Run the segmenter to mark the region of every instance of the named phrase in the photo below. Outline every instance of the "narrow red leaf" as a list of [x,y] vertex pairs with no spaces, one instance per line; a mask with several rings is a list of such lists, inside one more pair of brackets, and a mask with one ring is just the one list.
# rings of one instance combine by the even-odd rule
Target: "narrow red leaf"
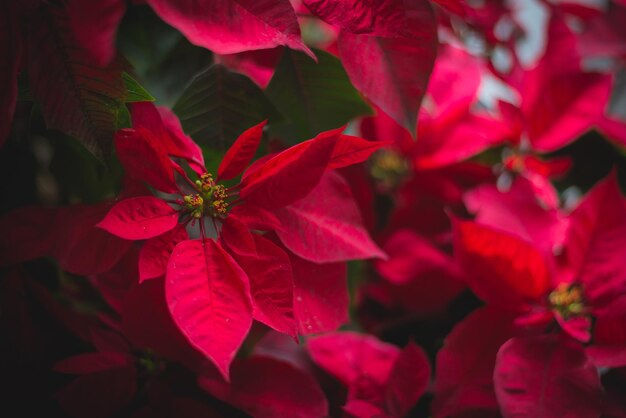
[[342,62],[354,86],[414,135],[418,111],[436,56],[437,41],[436,20],[429,2],[407,2],[400,0],[387,0],[364,2],[353,0],[339,2],[331,0],[308,0],[304,3],[322,19],[341,30],[338,42],[338,48]]
[[241,134],[226,153],[218,169],[218,178],[222,180],[228,180],[233,178],[240,174],[250,163],[261,141],[263,129],[267,122],[266,120],[248,129]]
[[544,418],[573,416],[583,418],[599,417],[601,413],[601,401],[602,391],[598,371],[586,356],[581,345],[577,342],[561,335],[550,335],[537,337],[520,337],[511,339],[501,347],[498,353],[494,374],[494,381],[497,397],[504,417],[521,417]]
[[370,141],[362,138],[349,135],[341,135],[340,139],[337,143],[332,153],[330,161],[328,165],[328,169],[334,169],[341,168],[362,162],[367,160],[372,153],[383,147],[390,145],[390,142],[378,141]]
[[180,242],[189,238],[184,225],[176,225],[173,229],[155,237],[151,238],[146,241],[141,249],[139,256],[139,282],[164,275],[167,269],[167,265],[171,254],[176,245]]
[[567,234],[565,246],[566,256],[573,276],[583,284],[583,288],[587,301],[597,309],[601,310],[606,307],[617,298],[622,296],[626,290],[626,247],[625,243],[626,231],[626,201],[621,193],[615,171],[609,177],[598,184],[588,193],[569,217],[569,228]]
[[229,249],[232,256],[246,273],[249,279],[254,310],[253,314],[254,318],[276,330],[287,334],[293,337],[297,337],[297,327],[294,315],[294,282],[289,257],[282,249],[267,239],[259,235],[250,233],[247,227],[233,219],[228,218],[223,224],[220,238],[222,243]]
[[201,2],[189,0],[147,0],[150,5],[161,18],[182,32],[194,44],[205,47],[218,54],[228,54],[251,50],[272,48],[281,45],[304,51],[312,56],[312,52],[305,46],[300,37],[300,30],[295,11],[288,0],[216,0]]
[[347,271],[345,263],[334,263],[318,264],[310,262],[289,253],[293,272],[294,286],[294,309],[300,335],[304,335],[332,331],[336,329],[348,320],[348,309],[349,299],[346,278]]
[[111,208],[110,203],[106,202],[101,204],[91,206],[81,205],[76,205],[59,209],[55,218],[53,235],[55,239],[51,250],[51,255],[56,258],[61,268],[74,274],[83,275],[99,274],[107,271],[114,267],[130,248],[132,242],[118,237],[96,226]]
[[474,417],[490,417],[498,408],[494,390],[493,373],[497,351],[503,343],[513,336],[513,317],[509,314],[490,307],[483,307],[473,312],[454,327],[451,333],[446,337],[443,348],[438,352],[436,363],[435,395],[432,406],[433,417],[440,418],[455,416],[464,416],[462,412],[479,411]]
[[179,243],[174,250],[169,262],[166,277],[166,298],[169,309],[175,322],[190,343],[214,363],[225,378],[229,380],[229,366],[252,324],[252,309],[246,275],[231,257],[213,240],[190,240]]
[[242,188],[239,195],[250,203],[269,208],[276,208],[285,206],[308,195],[317,184],[328,165],[334,149],[344,128],[337,129],[321,133],[309,143],[303,151],[295,153],[288,150],[278,154],[266,162],[253,173],[242,180]]
[[167,155],[182,158],[188,161],[192,167],[200,174],[206,171],[204,167],[204,160],[201,148],[188,136],[183,131],[180,122],[176,116],[170,109],[160,106],[156,106],[150,102],[138,102],[132,104],[131,111],[133,127],[137,129],[141,128],[149,131],[162,147]]
[[353,197],[348,184],[338,173],[330,172],[323,175],[319,183],[308,196],[284,208],[278,210],[277,213],[284,227],[276,232],[285,246],[302,258],[318,263],[344,261],[352,259],[375,258],[386,258],[386,256],[372,240],[363,226],[359,210]]
[[396,417],[404,417],[418,401],[424,393],[429,383],[431,370],[429,362],[423,350],[411,342],[401,351],[394,364],[389,377],[385,390],[386,408],[390,415]]
[[339,332],[312,338],[307,342],[307,350],[313,361],[320,367],[347,386],[354,384],[364,375],[382,386],[386,383],[401,351],[395,346],[378,340],[374,336],[352,332]]
[[136,129],[123,129],[117,132],[115,136],[115,145],[118,158],[126,170],[126,174],[135,179],[144,181],[159,190],[169,193],[175,193],[178,189],[176,186],[174,178],[174,168],[173,164],[169,158],[162,139],[158,137],[150,131],[144,128]]
[[70,21],[71,27],[78,43],[97,65],[102,66],[108,65],[112,60],[115,54],[115,37],[117,29],[126,9],[126,5],[124,1],[120,0],[70,0],[66,6]]
[[306,418],[313,418],[328,416],[328,404],[325,396],[315,379],[307,373],[287,363],[268,357],[255,356],[251,358],[233,363],[232,372],[232,383],[228,384],[220,380],[200,377],[199,385],[213,396],[234,406],[241,409],[254,417],[263,418],[283,417]]
[[137,240],[153,238],[172,229],[177,225],[178,219],[178,212],[171,207],[164,201],[155,197],[149,196],[143,196],[123,200],[114,205],[101,222],[97,226],[119,237],[131,240]]
[[453,226],[455,255],[466,272],[469,286],[479,297],[489,303],[511,310],[526,309],[528,302],[537,300],[549,290],[551,283],[551,274],[545,259],[541,253],[531,245],[516,237],[476,223],[467,221],[456,221]]

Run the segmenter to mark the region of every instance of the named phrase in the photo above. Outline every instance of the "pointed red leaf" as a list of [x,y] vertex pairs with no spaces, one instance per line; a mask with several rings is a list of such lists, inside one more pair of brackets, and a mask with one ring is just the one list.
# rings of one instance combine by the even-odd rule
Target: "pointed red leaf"
[[372,153],[383,147],[390,145],[390,142],[376,141],[370,141],[362,138],[349,135],[341,135],[340,139],[337,143],[333,151],[328,167],[328,169],[334,169],[341,168],[362,162],[367,160]]
[[141,249],[139,256],[139,282],[164,275],[167,269],[167,265],[171,254],[176,245],[180,242],[188,239],[188,235],[183,225],[176,225],[173,229],[155,237],[151,238],[146,241]]
[[190,343],[214,363],[225,378],[229,378],[229,366],[250,328],[252,320],[252,309],[246,275],[231,257],[214,241],[208,239],[203,241],[197,240],[183,241],[177,245],[171,256],[166,275],[166,299],[173,319]]
[[61,361],[54,365],[54,370],[58,372],[70,374],[88,374],[121,367],[132,366],[134,359],[129,354],[120,352],[101,352],[97,353],[89,353],[77,355]]
[[411,409],[419,400],[428,386],[431,372],[428,359],[422,349],[411,342],[401,351],[394,364],[386,387],[385,400],[386,398],[386,408],[391,416],[400,417],[406,416]]
[[601,309],[608,306],[613,300],[623,295],[626,289],[626,200],[621,194],[615,171],[609,177],[598,184],[589,192],[570,216],[565,249],[572,276],[582,282],[584,292],[588,302],[596,308]]
[[359,210],[353,197],[348,184],[338,173],[329,172],[323,175],[319,183],[308,196],[284,208],[278,210],[277,213],[282,222],[283,228],[276,231],[281,240],[289,249],[302,258],[318,263],[344,261],[352,259],[374,258],[386,258],[386,256],[371,239],[363,226]]
[[370,335],[345,331],[312,338],[307,342],[307,350],[313,361],[320,367],[330,374],[334,376],[345,385],[349,386],[357,382],[361,377],[365,376],[382,386],[388,379],[400,352],[396,346],[383,342]]
[[602,392],[598,371],[586,356],[581,345],[573,340],[557,335],[550,335],[537,337],[513,338],[503,345],[498,353],[494,374],[494,381],[497,397],[504,417],[522,417],[545,418],[574,416],[578,418],[599,417],[601,413],[601,400]]
[[319,0],[305,0],[310,10],[327,22],[341,29],[338,44],[341,59],[352,82],[356,88],[412,133],[415,131],[418,110],[435,60],[437,43],[436,20],[429,2],[407,2],[399,0],[383,0],[374,2]]
[[199,385],[213,396],[238,408],[255,417],[262,418],[284,417],[305,418],[313,418],[328,416],[328,404],[325,396],[315,379],[307,373],[287,363],[268,357],[255,356],[251,358],[234,362],[231,375],[232,381],[230,385],[222,380],[200,377]]
[[201,148],[188,136],[183,131],[180,122],[174,113],[166,107],[156,106],[152,103],[148,102],[138,102],[132,104],[131,111],[133,127],[136,129],[142,128],[150,132],[153,136],[153,140],[158,140],[158,144],[162,146],[166,154],[173,157],[178,157],[187,160],[194,169],[201,174],[207,170],[204,167],[204,160]]
[[54,224],[54,242],[50,254],[58,260],[60,268],[74,274],[83,275],[99,274],[107,271],[114,267],[127,252],[132,242],[118,237],[96,226],[111,208],[110,203],[106,202],[101,204],[91,206],[81,205],[76,205],[59,209]]
[[302,335],[333,331],[348,320],[348,307],[349,301],[346,277],[347,272],[345,263],[334,263],[318,264],[310,262],[289,253],[293,272],[294,286],[294,309],[298,327],[298,333]]
[[10,132],[12,125],[18,91],[17,78],[21,60],[22,52],[22,38],[19,28],[19,20],[11,11],[12,7],[9,2],[1,2],[0,7],[0,83],[2,87],[0,90],[0,147],[2,147]]
[[70,0],[67,4],[67,10],[70,20],[71,27],[78,43],[93,60],[94,63],[100,66],[105,66],[110,63],[115,54],[115,37],[118,26],[124,14],[126,7],[125,1],[119,0]]
[[121,310],[123,334],[133,346],[149,349],[169,360],[176,361],[192,369],[196,369],[206,362],[205,356],[189,344],[188,340],[174,322],[168,308],[165,293],[165,278],[157,278],[145,282],[132,288],[126,295]]
[[483,300],[509,310],[515,310],[526,309],[528,302],[537,300],[549,290],[551,283],[551,273],[543,256],[536,248],[516,237],[476,223],[467,221],[455,221],[454,226],[454,243],[455,255],[466,272],[469,287]]
[[174,166],[168,156],[163,140],[145,128],[139,128],[137,129],[123,129],[117,132],[115,136],[115,144],[118,158],[126,170],[126,174],[135,179],[144,181],[159,190],[169,193],[174,193],[178,191],[174,179]]
[[334,149],[344,128],[337,129],[320,133],[301,151],[302,147],[295,148],[300,152],[293,152],[289,149],[276,155],[267,161],[259,168],[251,174],[243,178],[240,196],[250,203],[270,208],[276,208],[285,206],[308,195],[319,182],[321,177],[328,165]]
[[267,239],[259,235],[250,233],[247,227],[233,219],[229,218],[223,223],[220,239],[233,257],[246,273],[249,279],[254,310],[253,314],[254,318],[280,332],[286,333],[293,337],[297,336],[297,327],[294,315],[294,281],[289,258],[283,250]]
[[131,240],[137,240],[153,238],[174,228],[178,222],[178,212],[162,200],[151,196],[143,196],[123,200],[114,205],[101,222],[97,226],[119,237]]
[[161,18],[182,32],[194,44],[205,47],[218,54],[228,54],[250,50],[271,48],[281,45],[300,50],[312,55],[311,51],[306,47],[300,38],[300,30],[295,11],[288,0],[216,0],[200,2],[189,0],[146,0]]
[[248,129],[241,134],[226,153],[218,169],[218,178],[222,180],[228,180],[233,178],[240,174],[249,164],[254,156],[261,141],[263,129],[267,122],[267,120]]
[[555,208],[546,208],[538,199],[532,184],[529,180],[523,177],[517,177],[508,191],[501,191],[494,185],[488,184],[477,187],[464,195],[464,201],[469,211],[476,214],[475,222],[504,231],[530,242],[546,254],[552,254],[554,249],[563,244],[566,226],[566,220],[562,213]]
[[453,328],[452,332],[446,337],[443,348],[438,352],[436,364],[435,395],[432,406],[433,416],[437,418],[443,418],[453,416],[462,416],[462,412],[477,410],[481,412],[474,416],[481,417],[492,416],[488,412],[498,408],[495,396],[493,382],[493,373],[497,351],[503,343],[513,336],[513,318],[507,313],[488,307],[483,307],[473,312]]

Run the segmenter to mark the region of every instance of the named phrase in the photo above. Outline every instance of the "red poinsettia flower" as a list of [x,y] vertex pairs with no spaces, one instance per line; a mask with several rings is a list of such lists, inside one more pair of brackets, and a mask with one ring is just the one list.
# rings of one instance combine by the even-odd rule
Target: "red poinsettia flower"
[[[456,255],[468,275],[468,284],[479,297],[492,305],[517,314],[517,323],[544,325],[555,319],[566,333],[584,343],[588,342],[598,329],[602,338],[593,339],[593,346],[602,345],[594,351],[601,355],[595,360],[599,364],[614,365],[624,359],[624,344],[623,333],[609,333],[607,329],[619,329],[624,315],[624,292],[626,288],[626,276],[624,272],[624,248],[620,240],[626,229],[626,203],[620,192],[614,175],[594,188],[568,217],[566,232],[559,218],[553,218],[553,225],[545,226],[551,215],[540,216],[540,209],[529,210],[522,207],[521,212],[527,212],[526,222],[518,223],[509,220],[506,227],[495,227],[471,221],[456,221],[454,225]],[[494,215],[483,215],[487,223],[494,223]],[[553,256],[555,250],[562,254]]]
[[[342,134],[340,129],[322,133],[315,138],[258,161],[248,168],[238,185],[228,188],[221,183],[239,175],[250,163],[261,140],[264,122],[244,132],[227,152],[215,177],[204,169],[199,159],[189,153],[195,149],[191,140],[165,127],[157,113],[144,105],[137,110],[142,117],[135,117],[135,128],[122,130],[116,136],[116,146],[119,157],[129,176],[146,182],[165,195],[133,197],[119,201],[100,223],[100,227],[115,235],[132,240],[147,240],[140,254],[140,281],[166,274],[166,295],[169,308],[174,320],[192,344],[214,362],[226,377],[232,358],[245,337],[254,318],[281,332],[296,336],[299,327],[294,314],[294,280],[288,252],[264,236],[250,230],[273,230],[288,250],[314,263],[329,263],[358,258],[383,257],[383,253],[368,237],[344,180],[329,170],[362,161],[382,145]],[[192,173],[185,173],[181,160],[194,162]]]

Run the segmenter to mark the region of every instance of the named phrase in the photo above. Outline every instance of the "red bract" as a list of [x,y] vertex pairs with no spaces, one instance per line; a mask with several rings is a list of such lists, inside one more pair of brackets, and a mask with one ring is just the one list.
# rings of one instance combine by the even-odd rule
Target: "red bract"
[[[602,323],[603,318],[614,318],[623,314],[623,296],[626,283],[623,264],[625,259],[620,241],[626,227],[626,206],[613,175],[595,187],[569,217],[564,249],[564,256],[556,260],[551,253],[555,242],[543,247],[548,250],[541,251],[533,242],[526,241],[518,235],[498,231],[493,228],[466,221],[455,222],[455,251],[459,260],[468,273],[468,282],[473,291],[484,300],[503,309],[516,312],[525,323],[544,324],[553,317],[567,333],[584,342],[589,341],[592,316]],[[558,234],[554,236],[547,235],[546,239],[560,239]],[[616,336],[618,345],[622,343],[621,337]],[[525,232],[517,229],[514,233]]]
[[232,368],[231,383],[227,383],[218,377],[199,377],[199,385],[212,395],[256,417],[264,418],[270,418],[279,416],[305,418],[314,418],[328,415],[328,406],[327,401],[317,382],[307,373],[287,363],[272,358],[260,356],[254,356],[247,359],[234,362]]
[[447,337],[442,348],[437,355],[435,385],[434,389],[435,395],[432,406],[433,416],[436,418],[468,416],[485,417],[497,414],[498,406],[494,391],[493,376],[496,354],[501,345],[515,334],[515,328],[513,324],[514,318],[511,314],[489,307],[483,307],[473,312],[457,325]]
[[568,416],[584,418],[599,417],[602,410],[600,378],[595,366],[588,360],[581,346],[562,334],[536,337],[514,338],[504,344],[498,354],[494,374],[495,391],[504,417],[547,417]]
[[428,2],[406,2],[395,0],[386,0],[375,2],[368,2],[329,0],[305,0],[304,2],[312,12],[328,23],[340,29],[338,47],[341,59],[354,86],[392,117],[398,123],[413,132],[416,125],[417,114],[436,55],[436,29],[433,12]]
[[161,18],[181,31],[193,43],[207,48],[219,54],[227,54],[256,49],[270,48],[281,45],[304,51],[313,56],[312,52],[306,47],[300,38],[300,30],[295,12],[288,0],[225,0],[196,2],[192,1],[147,0],[149,4]]
[[[296,337],[299,329],[304,333],[326,330],[343,322],[343,313],[338,321],[334,313],[328,321],[323,313],[313,313],[313,323],[309,313],[300,314],[297,305],[303,301],[314,306],[313,297],[298,294],[298,280],[306,282],[306,274],[296,280],[286,251],[261,235],[251,232],[250,228],[273,229],[288,248],[315,262],[334,262],[355,258],[384,257],[360,225],[359,215],[340,178],[327,170],[352,164],[367,158],[379,146],[357,138],[341,135],[341,129],[322,133],[316,138],[259,161],[248,169],[239,185],[228,189],[217,183],[237,176],[248,166],[259,145],[264,123],[245,131],[227,153],[218,170],[218,178],[214,179],[201,165],[201,160],[182,150],[196,151],[189,139],[173,133],[147,104],[135,108],[134,119],[140,127],[120,131],[116,137],[117,153],[130,176],[147,182],[162,191],[181,195],[183,199],[165,200],[149,195],[120,200],[98,226],[126,239],[148,239],[141,252],[139,265],[141,280],[156,277],[166,271],[166,296],[172,317],[190,343],[216,364],[224,376],[228,377],[228,367],[247,333],[253,317],[279,331]],[[177,163],[178,159],[193,162],[198,168],[199,179],[192,181]],[[326,205],[340,211],[334,219],[314,214]],[[330,278],[343,284],[341,270],[329,265]],[[339,186],[324,186],[330,178]],[[186,225],[190,235],[201,240],[187,240]],[[304,237],[305,250],[295,237]],[[338,242],[343,250],[331,252]],[[175,137],[184,147],[172,145]],[[198,233],[190,228],[198,224]]]
[[361,417],[377,416],[392,417],[404,417],[418,401],[426,389],[430,378],[430,368],[427,358],[421,349],[411,342],[403,351],[392,345],[378,341],[375,337],[345,332],[313,338],[308,343],[308,350],[313,361],[348,387],[348,400],[343,408],[350,416]]

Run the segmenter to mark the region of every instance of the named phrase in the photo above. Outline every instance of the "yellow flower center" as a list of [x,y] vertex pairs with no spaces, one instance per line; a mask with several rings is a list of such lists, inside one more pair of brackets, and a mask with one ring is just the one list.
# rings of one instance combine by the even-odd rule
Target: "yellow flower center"
[[561,283],[554,291],[550,293],[548,298],[551,306],[555,310],[564,318],[566,319],[572,316],[580,315],[585,313],[584,296],[582,286],[574,284]]
[[404,156],[394,150],[384,149],[373,154],[370,161],[370,173],[373,179],[379,183],[384,189],[392,189],[398,186],[406,177],[410,170],[409,162],[404,157]]
[[192,217],[199,219],[205,214],[214,218],[224,218],[228,210],[228,204],[226,201],[228,194],[225,187],[216,183],[211,173],[203,173],[195,183],[196,189],[198,193],[186,195],[183,199],[185,207]]

